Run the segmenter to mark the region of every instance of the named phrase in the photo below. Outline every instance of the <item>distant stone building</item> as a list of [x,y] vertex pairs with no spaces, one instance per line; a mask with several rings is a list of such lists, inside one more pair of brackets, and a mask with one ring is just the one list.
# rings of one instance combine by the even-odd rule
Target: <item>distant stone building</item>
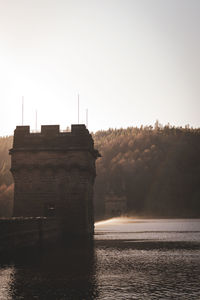
[[121,197],[114,195],[116,194],[111,193],[105,197],[105,217],[107,218],[112,217],[116,217],[124,215],[127,213],[127,201],[125,196],[121,196]]
[[93,204],[93,186],[96,174],[95,165],[95,161],[100,155],[98,151],[94,149],[93,139],[84,125],[71,125],[71,132],[60,132],[59,125],[47,125],[41,127],[41,133],[30,133],[30,126],[17,126],[14,133],[14,138],[13,147],[10,151],[11,159],[11,171],[13,175],[15,185],[14,192],[14,216],[33,217],[44,216],[57,218],[65,232],[69,234],[92,234],[94,229]]

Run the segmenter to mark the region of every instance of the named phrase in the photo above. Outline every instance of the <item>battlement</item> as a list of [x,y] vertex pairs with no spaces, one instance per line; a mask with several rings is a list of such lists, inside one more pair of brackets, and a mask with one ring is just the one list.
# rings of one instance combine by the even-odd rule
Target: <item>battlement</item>
[[66,132],[60,131],[60,126],[58,125],[41,125],[41,132],[33,133],[30,132],[30,126],[16,126],[15,133],[15,134],[20,135],[24,135],[31,134],[32,136],[36,134],[39,135],[39,134],[48,135],[54,136],[58,134],[73,134],[77,135],[84,134],[89,134],[89,132],[86,127],[85,124],[72,124],[71,127],[71,132]]
[[79,150],[77,149],[84,150],[89,150],[96,158],[99,156],[98,152],[94,149],[94,145],[92,137],[84,124],[72,124],[71,127],[71,132],[64,132],[60,131],[60,125],[41,125],[41,132],[34,133],[30,132],[30,126],[17,126],[14,132],[14,138],[13,147],[10,151],[10,155],[15,151],[21,151],[26,150],[24,151],[53,150]]

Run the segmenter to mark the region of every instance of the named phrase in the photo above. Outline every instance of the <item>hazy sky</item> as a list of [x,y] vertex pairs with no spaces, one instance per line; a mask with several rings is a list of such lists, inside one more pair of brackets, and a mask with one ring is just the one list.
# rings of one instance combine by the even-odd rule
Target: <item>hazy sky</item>
[[77,94],[80,93],[80,122],[85,123],[86,108],[89,108],[89,129],[94,131],[111,127],[122,127],[154,124],[156,119],[165,124],[169,122],[175,125],[182,125],[189,124],[195,127],[200,127],[200,0],[194,0],[42,0],[0,0],[0,106],[1,110],[0,121],[0,135],[12,134],[16,125],[21,125],[21,97],[25,98],[24,117],[24,123],[35,129],[35,110],[38,110],[38,127],[42,124],[60,124],[62,129],[73,123],[77,123]]

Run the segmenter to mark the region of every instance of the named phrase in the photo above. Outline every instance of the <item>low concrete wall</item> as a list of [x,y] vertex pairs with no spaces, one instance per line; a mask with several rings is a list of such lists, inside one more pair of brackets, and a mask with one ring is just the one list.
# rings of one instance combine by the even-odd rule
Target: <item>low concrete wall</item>
[[58,224],[56,219],[54,218],[37,217],[37,218],[28,217],[26,218],[18,218],[0,219],[0,253],[10,252],[11,251],[15,251],[22,248],[36,246],[45,244],[49,242],[53,242],[59,239],[61,235],[61,231]]

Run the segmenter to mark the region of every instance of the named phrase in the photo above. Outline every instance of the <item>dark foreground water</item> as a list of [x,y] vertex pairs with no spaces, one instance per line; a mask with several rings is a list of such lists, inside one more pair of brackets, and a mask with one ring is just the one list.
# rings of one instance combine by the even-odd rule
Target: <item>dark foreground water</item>
[[96,224],[96,231],[94,245],[77,245],[77,247],[59,247],[45,251],[27,253],[8,262],[0,261],[0,300],[15,299],[103,299],[149,299],[200,299],[200,220],[152,220],[116,219],[109,222],[104,222]]

